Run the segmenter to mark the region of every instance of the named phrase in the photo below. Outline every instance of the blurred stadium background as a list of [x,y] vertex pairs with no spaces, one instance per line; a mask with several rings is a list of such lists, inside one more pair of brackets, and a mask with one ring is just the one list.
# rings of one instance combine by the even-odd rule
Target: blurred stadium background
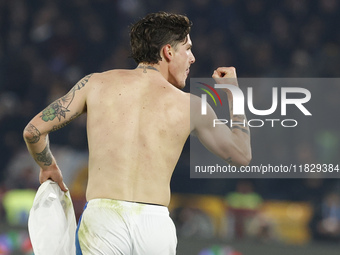
[[[161,10],[187,14],[194,24],[191,35],[196,62],[191,69],[190,77],[210,77],[213,70],[219,66],[235,66],[239,77],[315,77],[334,78],[340,76],[340,2],[335,0],[187,0],[158,1],[154,0],[31,0],[0,0],[0,201],[0,254],[32,254],[27,231],[27,216],[38,184],[38,169],[26,150],[22,137],[22,131],[29,120],[50,102],[66,93],[85,74],[116,68],[134,68],[135,64],[129,56],[128,26],[147,13]],[[170,207],[172,216],[177,227],[179,243],[178,254],[203,255],[312,254],[338,254],[340,247],[340,179],[189,179],[188,144],[174,174],[172,182],[173,197]],[[329,91],[319,90],[325,100],[321,103],[316,101],[313,109],[320,111],[327,108],[330,114],[307,130],[302,130],[287,137],[273,133],[259,139],[253,133],[253,158],[258,162],[269,159],[273,162],[308,163],[328,162],[339,163],[340,149],[339,108],[340,86]],[[51,134],[51,147],[63,172],[65,180],[71,191],[77,216],[81,214],[85,199],[87,152],[85,118],[79,118],[63,129]],[[277,142],[269,143],[273,138]],[[307,132],[309,136],[300,135]]]

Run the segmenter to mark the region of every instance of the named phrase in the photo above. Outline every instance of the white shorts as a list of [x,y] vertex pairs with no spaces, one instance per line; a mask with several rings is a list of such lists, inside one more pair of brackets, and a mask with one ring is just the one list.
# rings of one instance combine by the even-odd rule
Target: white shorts
[[95,199],[89,201],[86,206],[78,225],[76,237],[76,241],[77,255],[171,255],[176,254],[177,239],[175,226],[169,215],[168,207],[163,206],[153,205],[115,200],[107,199]]

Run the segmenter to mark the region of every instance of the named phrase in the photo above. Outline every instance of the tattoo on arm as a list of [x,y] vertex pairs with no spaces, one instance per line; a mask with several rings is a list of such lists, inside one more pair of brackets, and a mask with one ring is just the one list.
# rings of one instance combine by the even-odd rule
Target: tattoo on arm
[[36,153],[36,157],[37,161],[44,163],[45,166],[50,166],[52,163],[52,156],[51,152],[49,148],[49,147],[48,143],[45,148],[42,152],[38,153]]
[[232,120],[233,118],[233,121],[237,121],[242,122],[246,120],[245,116],[241,115],[235,115],[237,116],[233,116]]
[[231,157],[228,157],[225,161],[229,164],[233,163],[232,162],[232,161]]
[[56,100],[51,104],[44,110],[43,111],[41,116],[40,117],[46,122],[50,120],[52,121],[56,117],[58,117],[59,121],[61,120],[61,117],[66,117],[66,112],[70,111],[61,104],[61,100]]
[[74,113],[76,114],[72,115],[70,119],[64,123],[60,125],[54,125],[51,131],[52,132],[53,132],[66,126],[67,125],[81,114],[77,112],[78,113]]
[[46,122],[54,120],[57,117],[59,121],[61,121],[61,117],[66,118],[66,113],[70,111],[69,109],[68,109],[74,98],[76,91],[82,89],[86,84],[92,75],[93,74],[89,74],[79,81],[77,83],[66,95],[50,104],[47,108],[44,109],[41,116],[42,120]]
[[28,138],[27,141],[29,143],[37,143],[40,139],[41,134],[40,132],[33,124],[29,123],[27,127],[24,129],[31,134],[32,134],[32,138]]
[[[247,126],[247,121],[245,117],[246,116],[234,116],[232,121],[236,122],[237,123],[233,123],[231,127],[231,130],[236,129],[238,129],[245,133],[249,135],[250,134],[248,124]],[[243,123],[238,123],[241,122]]]
[[237,129],[238,129],[247,134],[249,134],[249,132],[248,128],[241,126],[232,125],[234,126],[230,128],[232,129],[230,130]]

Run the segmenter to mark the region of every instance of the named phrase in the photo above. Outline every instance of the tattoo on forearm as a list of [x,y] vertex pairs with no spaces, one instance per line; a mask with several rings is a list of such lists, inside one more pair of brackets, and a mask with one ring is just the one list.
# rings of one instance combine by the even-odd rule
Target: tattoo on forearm
[[76,114],[72,115],[70,119],[64,123],[60,125],[54,125],[51,131],[52,132],[53,132],[66,126],[67,125],[81,114],[77,112],[78,113],[74,113]]
[[231,130],[236,129],[238,129],[247,134],[249,134],[249,132],[248,128],[242,126],[238,126],[234,125],[231,127]]
[[74,98],[76,91],[82,89],[86,84],[92,75],[93,74],[89,74],[79,81],[66,95],[59,99],[55,101],[46,108],[43,111],[41,116],[42,120],[46,122],[54,120],[57,117],[60,122],[62,118],[66,118],[66,113],[70,111],[69,109],[68,109]]
[[[233,121],[232,123],[231,130],[236,129],[238,129],[245,133],[249,135],[250,134],[249,129],[247,123],[246,117],[241,115],[236,115],[238,116],[234,116],[232,120]],[[241,122],[243,123],[240,123]]]
[[45,148],[42,152],[38,153],[36,153],[36,157],[37,161],[44,163],[45,166],[50,166],[52,163],[52,156],[51,152],[49,148],[49,147],[48,143]]
[[233,163],[232,162],[232,161],[231,157],[228,157],[225,161],[229,164]]
[[24,129],[31,134],[32,134],[32,138],[28,138],[25,140],[29,143],[37,143],[40,139],[41,134],[40,132],[33,124],[29,123],[27,127]]
[[242,122],[246,120],[245,116],[239,115],[235,115],[237,116],[233,116],[232,120],[235,121],[237,121]]

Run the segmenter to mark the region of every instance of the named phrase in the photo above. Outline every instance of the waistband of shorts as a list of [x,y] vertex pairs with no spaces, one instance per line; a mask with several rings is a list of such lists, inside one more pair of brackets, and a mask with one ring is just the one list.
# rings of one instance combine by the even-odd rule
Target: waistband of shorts
[[134,202],[119,200],[100,198],[96,199],[92,199],[87,202],[87,208],[92,207],[110,208],[118,210],[130,210],[131,212],[136,211],[140,213],[150,213],[165,214],[169,215],[169,211],[167,207],[166,206],[150,204],[137,202]]

